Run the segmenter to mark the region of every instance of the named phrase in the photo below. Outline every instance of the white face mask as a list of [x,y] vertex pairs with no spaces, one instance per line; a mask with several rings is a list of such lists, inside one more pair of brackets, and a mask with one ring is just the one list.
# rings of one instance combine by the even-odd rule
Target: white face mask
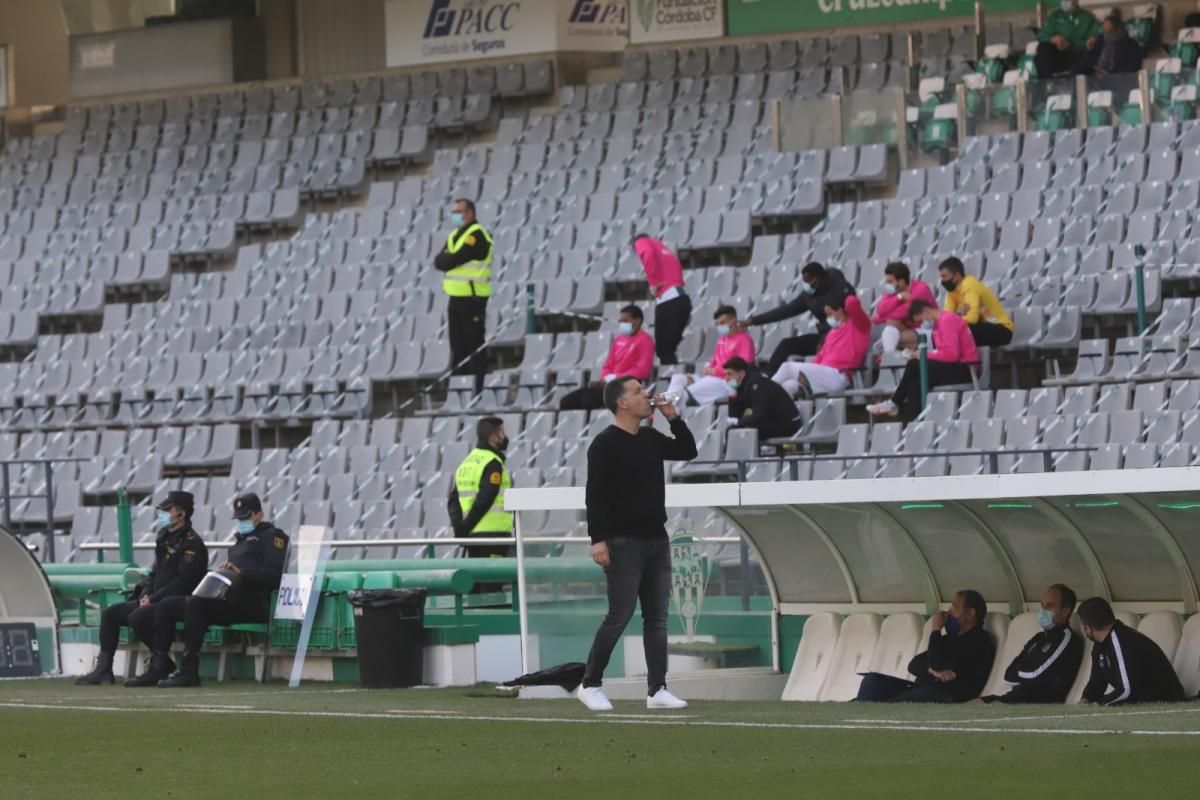
[[837,318],[829,315],[826,319],[827,324],[831,329],[835,329],[841,326],[842,322]]
[[716,328],[717,331],[720,336],[726,336],[730,334],[731,330],[730,326],[726,325],[717,325]]
[[933,321],[927,319],[922,321],[921,325],[921,329],[925,331],[931,331],[934,329],[934,325]]
[[890,295],[894,295],[898,293],[898,288],[896,284],[890,283],[884,283],[882,286],[882,290],[884,294]]
[[626,322],[620,322],[618,326],[619,333],[626,336],[632,335],[633,331],[633,324]]
[[1072,12],[1074,5],[1072,0],[1061,0],[1060,7],[1063,12],[1069,14]]

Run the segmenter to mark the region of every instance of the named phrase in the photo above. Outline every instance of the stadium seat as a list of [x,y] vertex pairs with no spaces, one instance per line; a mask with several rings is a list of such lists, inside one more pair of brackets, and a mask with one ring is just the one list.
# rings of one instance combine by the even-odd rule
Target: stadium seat
[[1200,615],[1192,615],[1183,626],[1179,643],[1173,662],[1174,668],[1183,685],[1185,696],[1194,698],[1200,691]]
[[814,701],[818,700],[832,663],[843,620],[842,615],[831,612],[822,612],[811,616],[806,620],[800,643],[781,699],[787,701]]
[[[1003,647],[999,649],[996,665],[983,692],[984,695],[999,695],[1007,693],[1011,687],[1004,681],[1004,673],[1009,665],[1021,652],[1028,640],[1041,631],[1037,612],[1024,612],[1011,620],[1005,638]],[[993,615],[989,613],[989,618]]]
[[922,638],[923,617],[913,612],[899,612],[887,616],[881,624],[875,649],[872,654],[868,671],[876,672],[906,679],[912,679],[907,670],[907,665],[916,654],[926,649],[925,644],[927,640]]
[[1173,661],[1180,646],[1183,629],[1183,619],[1177,612],[1169,611],[1158,611],[1145,615],[1138,624],[1137,630],[1151,639],[1160,647],[1169,661]]
[[827,675],[818,697],[821,701],[846,701],[854,699],[857,695],[862,673],[867,672],[880,635],[881,617],[874,613],[856,613],[846,617],[842,623]]

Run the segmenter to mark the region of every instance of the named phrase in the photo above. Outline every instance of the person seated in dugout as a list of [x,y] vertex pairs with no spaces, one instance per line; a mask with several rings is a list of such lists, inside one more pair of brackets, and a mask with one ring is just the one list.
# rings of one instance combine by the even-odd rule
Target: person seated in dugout
[[560,401],[560,410],[594,410],[603,408],[603,391],[607,383],[619,376],[629,374],[644,382],[650,379],[655,353],[655,342],[642,328],[645,316],[637,305],[628,305],[620,310],[618,333],[611,341],[608,355],[600,370],[600,379],[567,393]]
[[1008,693],[981,697],[978,702],[1061,704],[1065,701],[1076,678],[1083,655],[1083,639],[1070,628],[1070,620],[1076,606],[1076,593],[1063,584],[1054,584],[1043,591],[1038,621],[1042,630],[1029,639],[1019,654],[1006,668],[1004,679],[1012,688]]
[[789,437],[795,434],[801,426],[801,420],[796,405],[783,388],[771,380],[755,366],[750,365],[740,357],[733,357],[725,362],[724,368],[727,385],[736,392],[729,405],[729,416],[736,427],[757,429],[761,439]]
[[[101,613],[100,650],[95,668],[75,681],[76,685],[98,685],[114,683],[113,661],[119,642],[120,627],[129,626],[138,640],[153,650],[153,623],[158,604],[167,598],[186,595],[192,592],[207,571],[208,555],[205,543],[192,527],[191,521],[194,510],[194,495],[185,491],[171,491],[157,507],[157,528],[154,564],[150,572],[136,585],[128,601],[110,606]],[[138,678],[133,678],[126,685],[139,686]]]
[[995,645],[991,636],[983,627],[987,611],[986,602],[976,590],[964,590],[957,593],[949,613],[940,611],[932,617],[932,630],[926,651],[915,656],[908,665],[908,672],[917,677],[914,682],[872,671],[864,676],[856,699],[860,701],[930,703],[964,703],[979,696],[987,682],[995,655]]
[[675,374],[670,380],[668,392],[675,393],[681,398],[676,407],[682,410],[691,402],[702,407],[729,400],[734,393],[725,380],[724,365],[730,358],[739,357],[748,364],[755,362],[755,345],[750,335],[737,329],[737,314],[733,306],[723,305],[713,314],[718,337],[712,357],[703,370],[703,375]]
[[1092,597],[1080,604],[1077,612],[1084,636],[1093,643],[1091,673],[1079,703],[1110,706],[1150,702],[1174,702],[1184,700],[1185,694],[1178,676],[1161,648],[1147,636],[1117,620],[1110,604],[1104,598]]
[[[290,537],[265,519],[261,503],[256,494],[248,493],[236,498],[233,505],[236,533],[225,560],[215,572],[210,572],[197,588],[195,595],[171,597],[161,603],[156,611],[154,623],[154,651],[151,673],[161,676],[154,685],[164,688],[199,686],[199,655],[204,636],[209,626],[267,622],[271,615],[270,601],[272,592],[280,588]],[[183,620],[184,653],[178,670],[168,674],[170,648],[175,638],[176,624]]]

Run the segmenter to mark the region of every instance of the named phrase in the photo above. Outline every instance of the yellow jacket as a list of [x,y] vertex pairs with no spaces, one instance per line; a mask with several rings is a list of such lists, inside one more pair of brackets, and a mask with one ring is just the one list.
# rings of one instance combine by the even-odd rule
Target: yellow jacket
[[1012,331],[1014,327],[1011,320],[993,291],[985,283],[970,275],[964,277],[957,289],[947,294],[943,309],[952,313],[958,313],[960,309],[966,309],[962,316],[969,325],[983,321],[998,324]]

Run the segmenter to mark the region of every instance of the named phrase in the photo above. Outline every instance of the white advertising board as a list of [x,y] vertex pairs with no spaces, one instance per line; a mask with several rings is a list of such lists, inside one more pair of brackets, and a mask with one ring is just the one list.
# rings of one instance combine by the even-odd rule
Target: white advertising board
[[274,614],[274,619],[301,621],[301,630],[294,657],[289,686],[295,688],[299,684],[318,599],[313,588],[323,584],[324,569],[331,550],[326,540],[330,530],[322,526],[302,525],[290,541]]
[[395,67],[574,50],[622,50],[628,36],[628,0],[429,0],[385,0],[386,63],[390,67]]
[[630,0],[630,41],[634,44],[655,43],[720,37],[724,35],[725,21],[725,0]]

